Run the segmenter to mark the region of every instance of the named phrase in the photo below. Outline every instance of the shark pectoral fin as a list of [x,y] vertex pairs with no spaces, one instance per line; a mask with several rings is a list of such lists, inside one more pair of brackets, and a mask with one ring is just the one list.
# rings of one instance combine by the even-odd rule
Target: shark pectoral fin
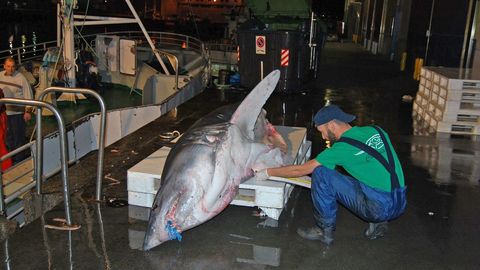
[[261,111],[263,106],[274,90],[277,84],[280,77],[280,70],[274,70],[257,85],[242,102],[234,113],[230,121],[230,123],[237,125],[240,129],[245,131],[249,138],[253,140],[254,136],[254,127],[258,117]]

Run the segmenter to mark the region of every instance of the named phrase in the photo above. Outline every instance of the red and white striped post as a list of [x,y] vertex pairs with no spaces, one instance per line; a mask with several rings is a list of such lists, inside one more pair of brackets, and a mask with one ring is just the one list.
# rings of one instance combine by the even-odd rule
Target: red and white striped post
[[281,49],[280,61],[280,65],[283,67],[287,67],[289,64],[289,49]]

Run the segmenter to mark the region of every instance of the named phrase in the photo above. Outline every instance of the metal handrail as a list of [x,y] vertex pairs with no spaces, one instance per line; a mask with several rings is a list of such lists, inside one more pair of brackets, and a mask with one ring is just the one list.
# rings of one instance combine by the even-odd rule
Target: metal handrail
[[[103,177],[104,157],[105,140],[106,118],[106,108],[105,103],[102,97],[96,92],[90,89],[78,88],[50,87],[42,91],[39,96],[38,100],[42,101],[46,94],[53,92],[78,93],[90,95],[94,96],[99,102],[101,111],[101,115],[99,140],[97,173],[96,188],[96,200],[101,201],[101,190]],[[43,165],[42,146],[37,147],[37,175],[42,175]],[[42,140],[41,133],[41,108],[37,108],[37,140]]]
[[[37,113],[39,107],[44,107],[50,110],[55,116],[57,120],[59,129],[60,147],[60,152],[63,186],[63,193],[65,209],[66,220],[68,225],[72,225],[71,220],[70,198],[68,177],[67,164],[67,147],[65,135],[66,135],[64,121],[61,115],[56,107],[49,103],[34,100],[30,100],[10,98],[0,98],[0,104],[10,104],[28,106],[37,107]],[[42,179],[41,175],[35,174],[37,190],[38,194],[41,194],[41,189]],[[37,135],[36,146],[42,145],[42,136],[40,131],[38,128]],[[3,193],[0,202],[0,208],[5,210],[5,204],[4,200]],[[2,187],[2,193],[3,191],[3,185]],[[37,162],[36,166],[38,166]],[[38,171],[38,167],[36,168]]]

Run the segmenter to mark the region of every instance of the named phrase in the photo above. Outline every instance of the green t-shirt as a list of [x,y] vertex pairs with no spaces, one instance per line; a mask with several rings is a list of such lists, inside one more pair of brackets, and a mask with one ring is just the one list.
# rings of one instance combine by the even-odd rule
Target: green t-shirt
[[[324,166],[333,170],[337,166],[341,166],[352,176],[367,185],[385,191],[391,191],[391,186],[390,175],[383,165],[374,158],[362,150],[349,144],[342,142],[334,143],[332,147],[326,149],[316,156],[316,160]],[[386,150],[379,134],[373,127],[366,126],[364,127],[353,127],[343,133],[341,137],[348,137],[364,143],[375,149],[388,161]],[[404,187],[404,177],[402,168],[395,151],[387,134],[383,132],[390,147],[394,159],[396,171],[400,186]]]

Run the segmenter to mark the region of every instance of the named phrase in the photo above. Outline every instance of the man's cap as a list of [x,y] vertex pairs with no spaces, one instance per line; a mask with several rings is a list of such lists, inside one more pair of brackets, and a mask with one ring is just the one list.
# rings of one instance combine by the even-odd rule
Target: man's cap
[[346,113],[340,109],[337,105],[327,105],[322,108],[318,111],[314,117],[314,122],[316,127],[322,125],[331,121],[332,120],[337,120],[342,122],[349,123],[354,120],[356,116]]

